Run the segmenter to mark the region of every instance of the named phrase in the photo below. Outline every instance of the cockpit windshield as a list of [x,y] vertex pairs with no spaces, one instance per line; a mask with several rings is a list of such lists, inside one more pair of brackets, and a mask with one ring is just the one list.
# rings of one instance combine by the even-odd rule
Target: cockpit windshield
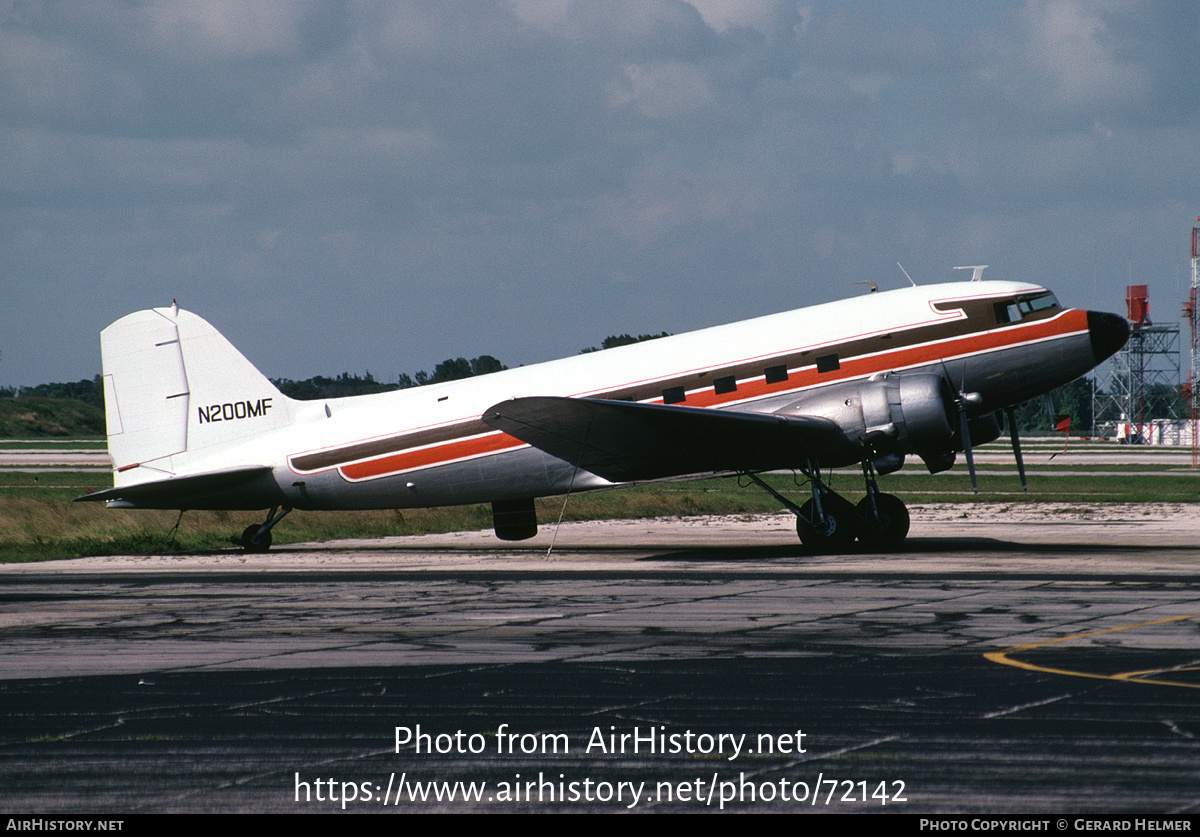
[[1030,315],[1041,311],[1058,310],[1060,306],[1054,294],[1048,291],[1038,293],[1002,302],[997,302],[994,307],[995,316],[997,324],[1015,323]]
[[1023,298],[1018,300],[1017,304],[1020,311],[1023,315],[1043,310],[1056,309],[1060,307],[1058,302],[1053,293],[1049,292],[1045,292],[1034,296]]

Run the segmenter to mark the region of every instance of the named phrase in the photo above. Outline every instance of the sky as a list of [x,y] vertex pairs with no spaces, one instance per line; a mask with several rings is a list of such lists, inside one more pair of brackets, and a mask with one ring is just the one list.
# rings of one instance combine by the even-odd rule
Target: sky
[[1200,6],[1192,0],[1056,0],[753,2],[749,0],[441,0],[437,3],[0,0],[0,386],[78,380],[100,373],[99,331],[128,312],[177,302],[209,320],[270,378],[371,372],[379,381],[425,369],[446,358],[490,354],[511,366],[570,355],[615,333],[676,333],[863,293],[865,280],[886,289],[908,285],[897,262],[921,285],[964,278],[954,265],[989,264],[985,277],[1044,283],[1068,305],[1122,312],[1126,284],[1148,284],[1154,322],[1175,322],[1190,279],[1190,231],[1200,213]]

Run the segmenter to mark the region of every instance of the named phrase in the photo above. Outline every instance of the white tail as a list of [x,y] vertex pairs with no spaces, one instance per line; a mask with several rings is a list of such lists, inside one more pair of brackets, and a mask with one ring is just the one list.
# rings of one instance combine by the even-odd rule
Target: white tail
[[117,321],[101,332],[108,442],[117,486],[177,475],[227,446],[291,423],[293,404],[207,321],[175,306],[137,312]]

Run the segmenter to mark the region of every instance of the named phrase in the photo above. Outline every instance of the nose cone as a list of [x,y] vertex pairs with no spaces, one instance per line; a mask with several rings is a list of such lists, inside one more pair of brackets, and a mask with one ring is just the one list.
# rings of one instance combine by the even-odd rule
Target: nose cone
[[1090,339],[1097,364],[1113,355],[1125,345],[1130,335],[1130,325],[1123,317],[1109,313],[1088,311],[1087,316]]

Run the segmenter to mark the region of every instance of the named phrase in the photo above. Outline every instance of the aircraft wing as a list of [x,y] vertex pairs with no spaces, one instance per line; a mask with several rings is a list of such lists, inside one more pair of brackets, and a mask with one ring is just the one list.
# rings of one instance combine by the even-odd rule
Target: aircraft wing
[[272,470],[269,466],[250,466],[245,467],[164,479],[101,490],[76,498],[76,501],[126,501],[134,505],[155,508],[181,508],[175,503],[186,503],[198,495],[210,492],[237,489],[247,485],[256,479],[270,474]]
[[727,471],[750,471],[799,466],[839,434],[837,423],[820,417],[785,417],[776,415],[605,400],[552,397],[524,397],[502,402],[489,408],[482,417],[485,423],[537,448],[606,479],[618,482],[654,479],[688,474]]

